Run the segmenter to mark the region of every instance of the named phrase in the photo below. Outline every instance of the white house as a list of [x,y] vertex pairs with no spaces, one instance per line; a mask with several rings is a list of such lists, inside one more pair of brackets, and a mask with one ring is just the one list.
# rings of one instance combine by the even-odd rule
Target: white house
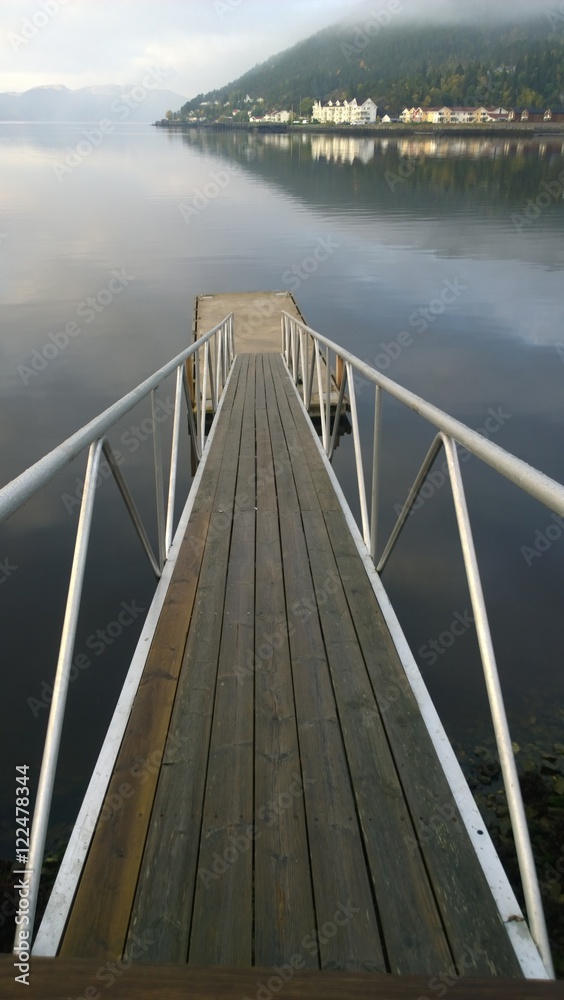
[[313,108],[312,118],[323,124],[327,123],[336,124],[368,124],[375,123],[377,115],[377,106],[372,99],[367,99],[363,104],[359,105],[355,98],[350,102],[330,101],[324,105],[319,101],[315,101]]
[[425,120],[425,113],[421,107],[405,108],[399,116],[400,120],[404,123],[419,123]]
[[250,122],[265,122],[288,123],[292,117],[291,112],[285,110],[280,111],[276,111],[266,114],[262,117],[256,117],[250,116]]
[[292,116],[290,111],[286,110],[272,112],[271,119],[278,123],[288,123],[291,119]]

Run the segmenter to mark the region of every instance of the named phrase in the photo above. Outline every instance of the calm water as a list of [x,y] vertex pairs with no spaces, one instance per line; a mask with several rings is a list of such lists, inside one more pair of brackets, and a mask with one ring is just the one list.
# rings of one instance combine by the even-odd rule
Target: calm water
[[[328,137],[167,134],[145,126],[120,126],[95,150],[84,137],[86,126],[0,125],[1,368],[0,481],[7,482],[189,343],[194,295],[206,291],[292,289],[309,323],[406,385],[479,430],[487,424],[493,440],[562,481],[564,474],[562,431],[564,416],[564,205],[556,179],[564,169],[564,142],[554,138],[531,141],[378,141]],[[555,740],[563,731],[562,619],[564,531],[541,556],[525,558],[522,550],[552,523],[548,512],[472,459],[463,469],[492,628],[515,738]],[[13,848],[12,789],[15,764],[28,762],[37,777],[47,718],[46,693],[52,680],[66,592],[84,461],[80,460],[0,530],[3,701],[1,855],[11,856]],[[101,483],[87,582],[87,608],[81,618],[76,650],[89,664],[71,685],[51,836],[63,835],[74,816],[108,724],[154,585],[111,482]],[[470,608],[448,486],[439,486],[411,519],[384,579],[448,731],[459,747],[489,741],[490,727],[473,629],[461,627]],[[432,436],[420,420],[390,402],[385,408],[382,532],[388,531]],[[152,493],[143,485],[153,443],[138,428],[147,414],[142,409],[117,429],[114,440],[126,457],[131,485],[146,516],[153,514]],[[356,513],[351,438],[346,438],[334,459]],[[328,257],[313,274],[301,265],[321,241]],[[113,625],[125,601],[135,621],[119,634]],[[368,442],[371,391],[363,390],[359,399]],[[84,155],[68,170],[64,159],[80,144]],[[538,217],[527,219],[523,211],[542,194]]]

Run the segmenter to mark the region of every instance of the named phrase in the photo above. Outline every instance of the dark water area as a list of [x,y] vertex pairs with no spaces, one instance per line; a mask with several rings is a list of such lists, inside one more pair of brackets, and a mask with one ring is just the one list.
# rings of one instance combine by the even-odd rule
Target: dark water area
[[[119,126],[94,148],[85,125],[0,125],[0,400],[0,479],[2,486],[185,347],[191,338],[194,295],[207,292],[290,289],[310,325],[549,475],[564,481],[564,138],[414,139],[162,132],[145,126]],[[563,623],[564,531],[543,507],[473,459],[462,468],[512,734],[520,746],[551,749],[564,733]],[[28,762],[37,781],[74,542],[85,459],[80,459],[0,529],[0,587],[2,698],[0,856],[11,857],[14,849],[13,792],[15,765]],[[413,515],[383,578],[449,736],[469,760],[476,745],[494,746],[449,485],[440,479],[441,459],[433,490]],[[71,686],[49,839],[64,838],[72,824],[110,719],[155,583],[111,481],[100,485],[76,650],[89,662]],[[386,537],[433,435],[422,420],[388,399],[384,406],[381,538]],[[154,524],[154,490],[148,486],[153,440],[139,429],[149,410],[141,408],[116,430],[112,439],[127,459],[126,473],[143,514]],[[357,517],[353,443],[345,437],[333,463]],[[367,456],[371,446],[372,391],[359,385],[359,406]],[[119,634],[112,626],[126,603],[134,621]],[[320,244],[326,258],[312,271],[308,262]],[[182,486],[191,481],[186,447]]]

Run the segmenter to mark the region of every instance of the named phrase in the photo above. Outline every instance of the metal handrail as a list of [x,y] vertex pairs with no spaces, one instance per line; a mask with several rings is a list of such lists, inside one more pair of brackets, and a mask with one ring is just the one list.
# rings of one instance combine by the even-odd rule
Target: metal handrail
[[[282,348],[287,368],[297,387],[301,383],[304,406],[309,411],[311,404],[311,373],[316,367],[324,449],[330,461],[333,454],[347,388],[355,454],[363,539],[378,573],[384,569],[439,452],[444,447],[476,627],[481,659],[512,827],[531,932],[548,974],[555,977],[540,890],[517,772],[472,533],[457,450],[460,445],[560,516],[564,515],[564,486],[492,442],[435,406],[396,383],[287,312],[282,313]],[[380,447],[382,395],[383,391],[421,416],[439,431],[416,477],[379,560],[377,556],[377,533],[380,492]],[[372,481],[370,514],[368,507],[354,379],[355,370],[375,386]],[[339,395],[333,419],[333,434],[329,435],[332,402],[330,390],[330,352],[335,354],[335,379]],[[326,390],[323,394],[320,364],[322,358],[327,366]]]
[[[0,524],[7,519],[33,497],[68,464],[88,448],[89,453],[52,698],[32,824],[28,859],[25,870],[28,890],[28,925],[16,927],[14,951],[27,946],[33,927],[61,738],[86,566],[86,562],[96,493],[96,485],[102,454],[107,461],[156,577],[160,577],[172,544],[183,388],[188,414],[188,427],[197,461],[201,458],[206,439],[206,418],[208,407],[207,385],[210,381],[212,411],[215,416],[234,358],[233,313],[147,379],[6,486],[0,492]],[[154,464],[157,508],[158,558],[154,553],[140,516],[106,434],[119,420],[150,394],[152,406],[154,431]],[[176,388],[172,438],[170,474],[166,501],[164,491],[162,445],[159,422],[156,418],[157,394],[159,384],[176,370]],[[195,378],[190,386],[185,363],[195,355]],[[204,355],[201,382],[199,357],[202,350]],[[193,401],[195,396],[197,414],[194,420]]]

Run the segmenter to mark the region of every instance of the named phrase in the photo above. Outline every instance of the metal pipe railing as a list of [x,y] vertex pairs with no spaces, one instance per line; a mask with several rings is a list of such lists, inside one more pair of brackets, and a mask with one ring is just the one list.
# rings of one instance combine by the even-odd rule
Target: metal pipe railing
[[[211,381],[213,411],[215,415],[233,359],[233,318],[232,314],[183,352],[0,491],[0,524],[34,496],[70,462],[89,447],[89,454],[52,698],[30,837],[30,848],[25,869],[28,891],[28,925],[17,927],[14,948],[17,952],[28,940],[33,928],[67,698],[96,492],[96,484],[102,453],[107,460],[134,526],[157,579],[161,574],[172,540],[179,446],[180,412],[186,360],[195,355],[197,376],[194,392],[197,403],[197,418],[194,422],[192,394],[187,390],[188,427],[199,458],[206,441],[207,375],[211,343],[215,343],[218,362],[215,377]],[[152,406],[157,523],[159,554],[157,559],[126,481],[105,435],[119,420],[149,394]],[[162,444],[157,408],[157,392],[159,383],[177,370],[168,498],[165,504]],[[202,348],[205,354],[203,383],[200,387],[198,358]],[[221,356],[227,361],[218,363]]]
[[85,481],[61,640],[49,717],[30,838],[29,854],[25,869],[28,891],[28,914],[29,924],[25,931],[23,924],[17,925],[14,946],[15,951],[28,941],[34,922],[45,844],[64,718],[86,563],[95,498],[96,483],[104,441],[100,440],[91,445]]
[[[229,330],[228,317],[182,352],[116,403],[112,405],[11,482],[0,491],[0,524],[4,521],[33,496],[91,444],[102,436],[116,423],[132,409],[180,365],[193,355],[198,359],[201,348],[210,339],[225,327]],[[198,427],[201,427],[201,413],[200,392],[196,396],[198,403]]]
[[379,386],[388,394],[418,414],[438,429],[444,432],[499,473],[559,515],[564,517],[564,486],[532,466],[501,448],[444,411],[391,380],[332,341],[303,324],[294,317],[286,313],[291,324],[302,326],[317,343],[327,347],[368,381]]
[[[310,338],[317,363],[323,346],[328,369],[331,350],[335,356],[335,380],[339,386],[339,360],[344,368],[330,441],[323,434],[323,445],[328,458],[332,460],[344,399],[345,387],[348,387],[363,537],[377,572],[381,573],[385,567],[440,450],[445,449],[467,579],[470,591],[483,670],[515,842],[531,932],[548,974],[555,977],[540,891],[493,646],[456,446],[461,445],[520,488],[559,515],[564,515],[564,486],[506,451],[432,404],[394,382],[288,313],[284,313],[282,322],[283,354],[288,369],[297,385],[300,378],[300,358],[296,359],[294,344],[297,335]],[[411,488],[378,562],[377,557],[377,537],[380,485],[380,439],[382,419],[382,396],[385,392],[421,416],[439,432],[433,441]],[[354,379],[355,370],[375,386],[371,507],[369,516]],[[323,423],[330,420],[331,394],[328,389],[319,402]],[[301,358],[309,357],[309,347],[302,347]],[[303,398],[307,410],[309,402],[304,389]]]

